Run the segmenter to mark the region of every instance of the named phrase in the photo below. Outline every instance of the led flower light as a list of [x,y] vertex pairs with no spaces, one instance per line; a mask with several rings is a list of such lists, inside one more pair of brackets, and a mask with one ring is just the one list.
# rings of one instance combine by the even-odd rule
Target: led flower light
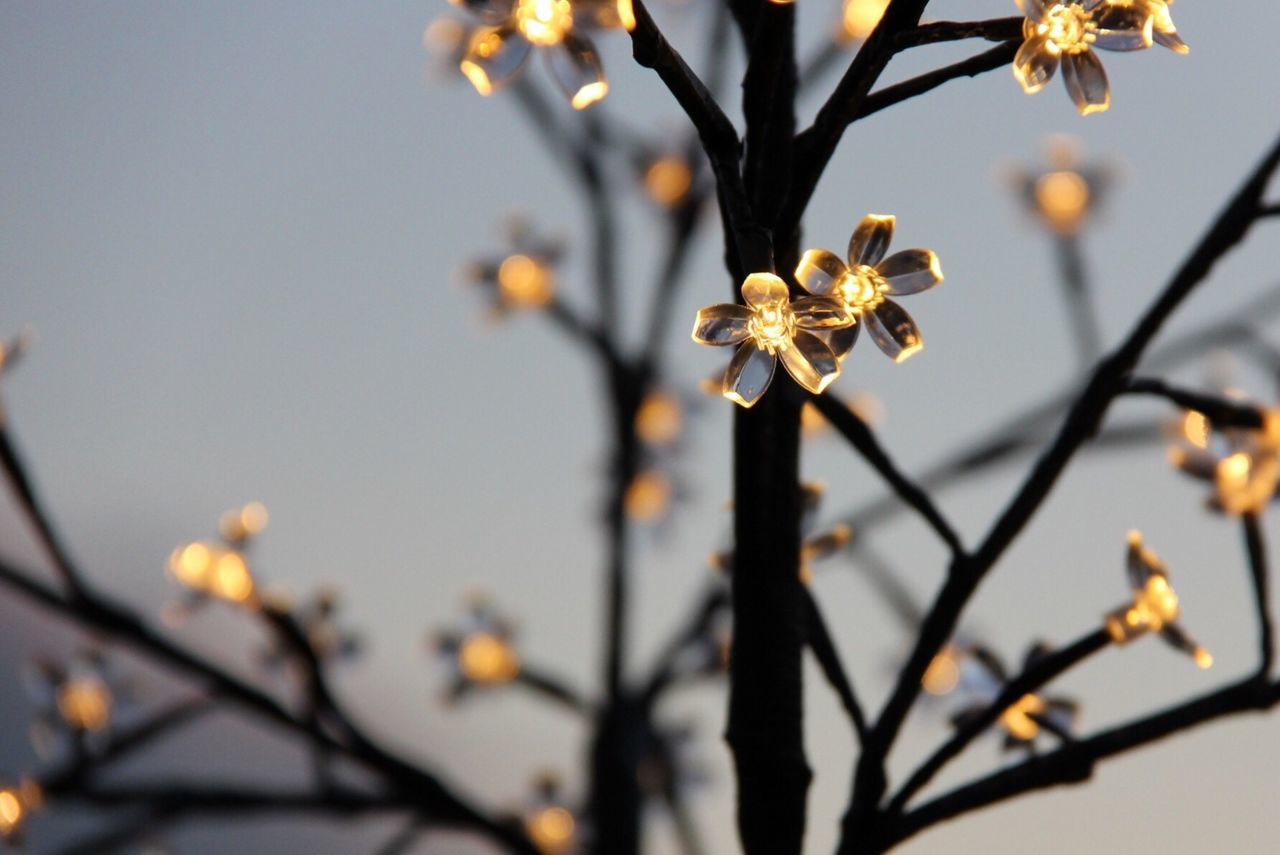
[[1074,138],[1062,135],[1056,135],[1046,140],[1047,167],[1033,170],[1021,169],[1013,175],[1014,183],[1028,210],[1053,231],[1065,237],[1076,235],[1098,207],[1112,176],[1112,170],[1104,166],[1082,163],[1079,153],[1079,143]]
[[1023,28],[1025,40],[1013,60],[1013,74],[1027,94],[1036,94],[1045,87],[1061,65],[1067,90],[1081,115],[1104,111],[1110,106],[1110,92],[1105,70],[1093,49],[1128,51],[1145,49],[1153,45],[1153,17],[1143,4],[1121,5],[1100,0],[1067,0],[1061,3],[1050,0],[1016,0],[1026,17]]
[[446,692],[446,700],[455,701],[475,687],[490,687],[508,683],[520,673],[520,660],[513,644],[514,629],[510,623],[497,615],[486,598],[475,596],[472,600],[466,620],[457,629],[438,634],[432,642],[434,649],[446,659],[453,673],[453,682]]
[[538,849],[545,855],[565,855],[574,849],[577,832],[577,821],[573,813],[564,803],[559,793],[560,787],[557,777],[550,775],[542,775],[535,784],[535,794],[524,811],[523,822],[526,834]]
[[837,41],[844,43],[866,39],[879,23],[888,6],[889,0],[843,0],[841,19],[837,31]]
[[643,183],[646,194],[656,203],[667,209],[676,209],[686,199],[693,183],[694,169],[686,156],[676,153],[655,156],[643,164]]
[[950,693],[960,685],[961,667],[965,652],[954,644],[946,644],[932,659],[921,680],[922,687],[929,695],[942,696]]
[[500,321],[513,311],[541,309],[553,301],[555,292],[555,269],[564,253],[563,244],[557,240],[539,237],[530,223],[521,216],[508,217],[503,229],[508,247],[506,254],[473,262],[463,269],[462,277],[465,282],[484,288],[490,298],[489,318]]
[[196,541],[173,550],[168,561],[168,569],[173,578],[200,598],[207,597],[254,608],[261,605],[256,584],[247,562],[246,550],[251,538],[262,531],[269,519],[266,509],[261,503],[252,502],[242,507],[225,512],[219,522],[221,541]]
[[634,29],[635,21],[631,0],[454,0],[477,14],[490,25],[477,28],[473,33],[458,67],[482,95],[489,95],[521,72],[534,47],[542,49],[552,77],[575,109],[583,109],[602,99],[609,91],[600,58],[592,42],[579,31],[592,28],[613,28]]
[[133,689],[117,677],[100,651],[88,648],[65,661],[39,658],[28,662],[23,670],[25,688],[35,708],[29,732],[32,745],[41,759],[50,760],[68,755],[76,748],[95,750],[105,745],[118,718],[132,701]]
[[652,446],[666,446],[675,443],[681,435],[685,418],[684,405],[679,396],[669,391],[657,389],[646,394],[636,412],[634,423],[636,434],[641,441]]
[[768,389],[779,359],[796,382],[814,394],[821,393],[840,373],[839,361],[831,348],[813,332],[849,326],[851,322],[840,301],[827,297],[807,297],[791,302],[787,285],[776,275],[769,273],[752,273],[740,287],[746,305],[720,304],[699,309],[691,335],[698,344],[722,346],[740,345],[725,373],[721,389],[723,396],[744,407],[752,407]]
[[848,324],[830,333],[828,343],[841,360],[851,351],[864,323],[878,347],[897,362],[902,362],[923,348],[923,340],[915,321],[890,297],[914,294],[930,289],[944,280],[937,255],[928,249],[909,249],[884,257],[894,233],[896,219],[891,215],[869,214],[861,221],[852,234],[847,251],[847,261],[824,249],[810,249],[804,253],[795,271],[796,279],[804,289],[815,295],[836,298],[841,302]]
[[1260,513],[1275,497],[1280,486],[1280,408],[1260,408],[1263,414],[1263,426],[1255,431],[1236,427],[1217,431],[1203,414],[1192,410],[1185,411],[1174,428],[1177,441],[1169,449],[1169,460],[1185,474],[1212,483],[1213,489],[1207,504],[1210,509],[1230,515]]
[[20,846],[25,825],[31,813],[39,809],[43,803],[43,791],[38,783],[28,778],[24,778],[15,785],[0,786],[0,838],[13,845]]
[[[1070,732],[1074,725],[1079,706],[1071,699],[1046,697],[1035,693],[1027,693],[1002,711],[997,722],[1004,732],[1004,749],[1024,748],[1032,751],[1036,739],[1045,729],[1060,735]],[[986,710],[995,700],[1010,678],[1001,660],[991,651],[984,647],[976,645],[964,650],[962,660],[964,664],[973,666],[965,687],[980,699],[957,712],[952,718],[953,725],[959,728]],[[1045,644],[1035,644],[1028,651],[1023,660],[1023,671],[1028,670],[1051,651]]]
[[1195,642],[1176,622],[1180,614],[1179,598],[1169,582],[1165,565],[1151,549],[1144,546],[1141,534],[1132,530],[1128,535],[1127,574],[1134,596],[1131,604],[1115,610],[1105,617],[1104,627],[1115,644],[1122,645],[1149,633],[1157,633],[1173,647],[1191,656],[1199,667],[1206,669],[1212,665],[1213,659],[1209,652]]
[[625,490],[623,498],[624,511],[629,518],[638,523],[647,524],[655,523],[663,519],[669,511],[676,494],[676,488],[668,474],[658,469],[649,469],[638,473]]

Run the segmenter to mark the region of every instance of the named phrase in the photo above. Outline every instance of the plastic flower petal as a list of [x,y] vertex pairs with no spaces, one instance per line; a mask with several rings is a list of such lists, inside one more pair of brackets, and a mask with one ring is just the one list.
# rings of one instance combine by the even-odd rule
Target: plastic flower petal
[[1056,2],[1041,0],[1018,0],[1018,5],[1026,17],[1023,28],[1025,39],[1015,56],[1012,68],[1013,75],[1028,95],[1042,91],[1061,65],[1065,83],[1078,111],[1083,115],[1107,110],[1111,101],[1105,72],[1093,48],[1115,51],[1141,50],[1153,45],[1153,12],[1146,4],[1147,0],[1128,2],[1105,2],[1101,0],[1063,0]]
[[569,34],[565,35],[558,43],[548,48],[544,53],[552,78],[569,100],[574,109],[583,109],[604,98],[609,90],[599,55],[590,41],[584,37]]
[[1174,429],[1177,441],[1169,450],[1170,461],[1184,473],[1212,484],[1213,489],[1206,505],[1212,510],[1231,515],[1260,513],[1276,498],[1280,484],[1280,408],[1260,408],[1265,421],[1260,429],[1216,429],[1203,414],[1192,410],[1185,411]]
[[521,72],[533,45],[520,36],[513,24],[508,24],[479,28],[472,35],[459,66],[461,71],[481,95],[489,95],[516,77]]
[[813,393],[821,393],[840,373],[839,360],[826,342],[811,332],[838,329],[854,322],[840,301],[830,297],[808,297],[792,302],[785,282],[772,273],[753,273],[744,280],[740,290],[746,305],[721,304],[699,309],[692,333],[694,342],[709,345],[740,345],[724,377],[721,392],[727,398],[744,407],[753,406],[769,387],[779,358],[797,383]]
[[928,249],[908,249],[885,257],[897,222],[892,215],[872,215],[865,216],[854,231],[849,242],[847,260],[843,261],[833,253],[823,249],[809,249],[802,255],[795,272],[796,280],[809,292],[840,301],[850,324],[827,333],[826,342],[840,360],[852,350],[862,325],[867,326],[873,339],[883,352],[900,363],[923,347],[921,333],[910,315],[888,296],[912,295],[929,289],[944,281],[938,256]]
[[1130,587],[1134,590],[1132,604],[1115,609],[1105,617],[1104,627],[1115,644],[1122,645],[1151,632],[1158,633],[1170,645],[1191,656],[1201,668],[1208,668],[1213,662],[1212,656],[1175,623],[1181,612],[1179,598],[1169,582],[1165,565],[1151,549],[1144,546],[1141,534],[1135,530],[1129,533],[1126,567]]
[[[1071,732],[1078,712],[1078,705],[1072,700],[1060,697],[1048,697],[1029,692],[1002,710],[996,722],[1005,733],[1003,749],[1023,748],[1033,750],[1037,738],[1047,729],[1060,736]],[[956,677],[943,683],[948,691],[959,682],[975,697],[975,701],[952,715],[952,725],[958,728],[964,727],[973,719],[983,714],[994,701],[1010,678],[1003,663],[995,653],[980,645],[974,645],[950,654],[952,668],[957,668],[957,659],[963,673],[967,672],[967,678]],[[1050,652],[1050,648],[1041,642],[1028,649],[1023,662],[1023,671],[1029,669]]]

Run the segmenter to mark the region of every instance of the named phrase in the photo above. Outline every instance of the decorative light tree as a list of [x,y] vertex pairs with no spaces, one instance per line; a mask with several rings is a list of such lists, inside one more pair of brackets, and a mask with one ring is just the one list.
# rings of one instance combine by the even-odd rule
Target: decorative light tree
[[[1093,314],[1078,235],[1105,187],[1105,171],[1080,166],[1058,146],[1049,170],[1021,176],[1018,192],[1056,241],[1066,297],[1086,374],[1083,382],[914,477],[901,470],[877,439],[865,396],[849,404],[828,387],[864,353],[853,348],[864,325],[876,347],[900,364],[925,346],[919,327],[896,300],[942,284],[940,259],[929,249],[891,250],[895,216],[870,214],[856,224],[846,254],[805,247],[800,230],[808,205],[847,129],[870,115],[964,78],[1008,67],[1027,94],[1039,92],[1059,70],[1080,115],[1108,110],[1111,90],[1096,51],[1188,50],[1160,0],[1018,0],[1019,15],[987,21],[924,21],[927,0],[845,0],[831,41],[799,70],[794,5],[758,0],[715,5],[700,74],[672,47],[640,0],[460,0],[472,17],[431,26],[426,40],[483,95],[512,96],[582,190],[593,229],[586,239],[596,312],[573,306],[557,287],[562,246],[513,221],[508,251],[467,267],[465,280],[484,290],[493,317],[538,312],[579,345],[603,377],[611,440],[602,523],[608,547],[601,686],[583,693],[530,663],[511,622],[478,597],[463,624],[432,639],[451,676],[448,699],[460,702],[479,689],[523,688],[584,718],[590,730],[585,791],[576,803],[550,775],[536,779],[526,806],[503,813],[466,796],[369,736],[329,684],[333,662],[358,650],[355,637],[338,628],[334,591],[297,604],[257,575],[247,553],[268,522],[266,509],[255,502],[224,515],[217,538],[175,548],[167,570],[189,598],[168,615],[181,618],[197,603],[243,610],[267,630],[270,661],[290,665],[288,698],[224,670],[94,587],[65,550],[4,422],[0,422],[0,460],[12,491],[61,577],[53,587],[13,564],[0,563],[0,580],[10,591],[187,676],[202,690],[166,708],[137,710],[119,722],[119,693],[97,655],[41,666],[42,724],[70,738],[55,762],[0,785],[0,836],[16,843],[32,814],[82,802],[131,812],[129,823],[80,842],[78,851],[103,851],[200,811],[277,810],[406,814],[410,823],[383,851],[404,851],[426,827],[458,827],[512,852],[633,854],[645,850],[646,807],[669,810],[688,853],[703,851],[686,803],[685,732],[657,715],[657,702],[683,684],[728,679],[727,741],[735,762],[738,836],[747,853],[800,853],[812,774],[805,753],[801,661],[808,648],[841,703],[860,746],[838,852],[883,852],[938,823],[1034,790],[1087,780],[1102,761],[1212,719],[1272,707],[1279,701],[1262,522],[1280,481],[1280,411],[1219,390],[1195,391],[1146,374],[1234,342],[1278,307],[1270,298],[1154,352],[1156,334],[1257,222],[1280,213],[1266,192],[1280,161],[1280,142],[1264,155],[1119,344],[1105,351]],[[1132,532],[1127,557],[1131,602],[1083,619],[1087,634],[1061,648],[1035,643],[1016,674],[960,625],[965,609],[1071,464],[1090,447],[1159,441],[1158,425],[1118,428],[1102,423],[1112,406],[1129,395],[1156,396],[1178,409],[1174,464],[1214,483],[1209,507],[1240,520],[1256,609],[1259,662],[1247,676],[1183,702],[1093,734],[1075,734],[1077,703],[1047,693],[1053,680],[1090,657],[1154,633],[1207,669],[1214,659],[1181,628],[1182,606],[1161,560]],[[727,283],[693,319],[693,341],[735,348],[715,391],[734,403],[733,546],[712,561],[721,568],[649,671],[627,667],[633,605],[629,595],[636,529],[668,516],[682,497],[676,474],[682,428],[700,406],[665,371],[676,296],[692,246],[703,238],[703,211],[719,213]],[[222,703],[288,730],[314,753],[314,786],[296,790],[105,783],[98,776],[115,763]],[[892,612],[913,634],[884,707],[867,714],[810,587],[816,560],[844,551],[856,557]],[[610,91],[588,28],[630,40],[636,62],[658,74],[693,129],[684,140],[644,140],[615,125],[595,107]],[[821,490],[801,482],[798,464],[802,430],[817,414],[884,480],[888,495],[814,535],[812,519]],[[640,347],[624,345],[614,174],[651,202],[669,237]],[[863,543],[863,535],[900,508],[913,512],[950,554],[944,578],[930,602],[920,605]],[[1029,452],[1036,462],[983,535],[971,542],[947,519],[929,491],[990,473],[995,465]],[[886,766],[908,715],[925,696],[968,695],[936,749],[901,783],[891,782]],[[924,801],[917,798],[951,760],[993,728],[1026,758]],[[926,45],[977,39],[996,45],[967,59],[888,86],[877,83],[893,57]],[[852,60],[809,127],[797,128],[796,97],[851,51]],[[722,109],[731,41],[745,51],[741,128]],[[532,53],[540,53],[569,106],[562,109],[525,78]],[[333,769],[339,762],[363,769],[372,783],[352,784]],[[6,371],[28,347],[25,337],[0,352]]]

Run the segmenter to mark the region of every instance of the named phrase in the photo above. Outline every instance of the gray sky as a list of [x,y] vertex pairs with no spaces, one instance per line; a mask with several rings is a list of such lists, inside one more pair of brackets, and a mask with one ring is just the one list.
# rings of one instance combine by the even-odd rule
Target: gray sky
[[[347,591],[345,618],[366,637],[367,656],[338,673],[339,687],[375,734],[436,767],[490,805],[518,805],[537,770],[558,768],[577,793],[583,729],[559,712],[513,694],[446,711],[434,701],[444,674],[423,651],[423,631],[452,621],[469,589],[488,588],[520,622],[522,651],[589,691],[597,683],[601,542],[593,523],[603,457],[603,417],[594,375],[575,349],[535,316],[486,329],[479,299],[452,283],[459,264],[497,248],[502,212],[520,207],[573,243],[563,283],[567,298],[586,306],[582,209],[510,102],[432,79],[419,37],[444,4],[74,2],[0,3],[0,319],[5,332],[33,324],[40,344],[4,387],[6,408],[76,554],[100,585],[153,615],[173,594],[161,571],[174,544],[210,535],[222,509],[258,497],[274,516],[257,554],[262,575],[300,588],[336,581]],[[1023,220],[998,176],[1010,162],[1038,160],[1044,135],[1065,131],[1081,137],[1088,153],[1127,165],[1087,246],[1109,341],[1118,340],[1278,129],[1271,38],[1280,16],[1272,3],[1181,0],[1173,11],[1193,53],[1103,54],[1114,94],[1110,113],[1079,119],[1059,81],[1028,99],[1005,70],[961,82],[859,124],[847,135],[805,220],[806,245],[840,249],[863,213],[895,212],[899,246],[926,245],[939,252],[948,281],[908,303],[928,342],[922,355],[895,366],[863,341],[834,390],[870,390],[886,404],[883,441],[904,466],[921,466],[1069,381],[1075,364],[1046,238]],[[1124,532],[1138,526],[1170,564],[1190,628],[1219,659],[1207,675],[1154,640],[1104,654],[1060,682],[1083,702],[1086,731],[1207,688],[1252,667],[1253,637],[1238,526],[1200,511],[1200,488],[1173,473],[1156,447],[1081,460],[981,591],[966,623],[1012,660],[1033,637],[1069,643],[1125,598]],[[1105,766],[1092,786],[1024,799],[919,837],[906,852],[1046,851],[1275,852],[1280,836],[1265,810],[1280,746],[1273,721],[1225,723]],[[706,577],[704,555],[722,545],[728,522],[730,404],[707,402],[680,468],[693,493],[664,538],[646,538],[637,559],[634,672],[644,667]],[[856,576],[838,563],[823,570],[816,588],[865,703],[877,707],[907,642]],[[854,754],[839,708],[816,678],[810,686],[811,852],[830,852]],[[196,825],[171,837],[185,851],[278,851],[303,839],[313,851],[363,851],[391,826],[257,823],[236,829]],[[672,700],[667,716],[697,722],[712,783],[694,798],[712,852],[732,851],[732,789],[720,733],[723,692],[709,687]],[[668,358],[678,379],[692,385],[728,357],[688,343],[684,330],[696,307],[726,298],[717,230],[709,224],[680,304]],[[1267,224],[1187,303],[1170,329],[1190,329],[1275,283]],[[603,109],[658,134],[682,128],[681,116],[653,74],[631,67],[625,35],[599,37],[614,88]],[[231,722],[219,722],[155,764],[232,775],[271,755],[286,769],[296,755]],[[881,491],[873,473],[831,437],[805,448],[804,472],[828,483],[831,516]],[[943,553],[923,526],[904,516],[870,537],[923,598],[940,580]],[[623,250],[630,341],[638,334],[660,231],[643,205],[630,206]],[[238,616],[211,611],[181,631],[196,649],[247,669],[256,637]],[[939,499],[969,540],[979,537],[1025,465]],[[6,684],[16,683],[20,656],[68,643],[8,602],[2,605]],[[938,712],[914,716],[893,763],[900,776],[947,731]],[[673,42],[695,57],[708,9],[661,10]],[[893,62],[888,81],[973,53],[970,45],[930,48]],[[937,1],[934,17],[979,18],[1015,14],[1012,0]],[[0,773],[30,762],[19,740],[27,711],[9,701]],[[833,0],[800,0],[805,44],[816,46],[836,12]],[[990,770],[1001,761],[993,739],[975,745],[943,783]],[[36,559],[10,508],[0,524],[5,554]],[[1159,405],[1124,401],[1121,416],[1159,415]],[[459,852],[457,840],[436,840],[420,851]],[[1244,371],[1241,384],[1270,395],[1262,379]],[[1180,375],[1200,383],[1203,364]]]

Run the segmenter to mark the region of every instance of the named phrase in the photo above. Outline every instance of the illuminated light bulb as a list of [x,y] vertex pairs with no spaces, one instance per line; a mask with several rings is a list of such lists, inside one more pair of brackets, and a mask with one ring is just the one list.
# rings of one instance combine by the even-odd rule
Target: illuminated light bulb
[[261,502],[253,501],[240,508],[226,511],[219,520],[219,532],[224,539],[234,542],[243,541],[265,529],[269,521],[269,514],[266,508]]
[[879,348],[896,362],[903,362],[923,348],[923,339],[915,321],[890,297],[914,294],[934,287],[944,281],[939,259],[931,250],[909,249],[884,257],[894,233],[896,221],[893,216],[872,214],[864,217],[851,236],[846,259],[822,249],[810,249],[804,253],[795,271],[796,280],[810,294],[837,299],[842,304],[848,324],[829,332],[827,342],[838,358],[843,359],[852,349],[864,324]]
[[1205,449],[1209,446],[1210,432],[1210,422],[1204,414],[1194,410],[1187,410],[1181,422],[1181,435],[1189,443],[1199,449]]
[[234,603],[242,604],[250,601],[255,593],[254,583],[244,558],[237,550],[205,542],[195,542],[176,550],[170,555],[169,568],[177,582],[198,592]]
[[1046,710],[1046,705],[1044,701],[1034,694],[1026,694],[1000,714],[1000,724],[1015,738],[1024,742],[1034,740],[1040,731],[1040,724],[1032,717],[1044,714]]
[[769,388],[778,359],[797,383],[814,394],[820,394],[840,373],[840,364],[829,346],[813,332],[847,327],[851,322],[840,301],[825,297],[808,297],[792,302],[785,282],[772,273],[752,273],[744,281],[740,290],[747,305],[721,304],[703,308],[697,314],[692,336],[696,343],[719,346],[739,346],[724,377],[721,390],[724,397],[743,407],[752,407]]
[[515,254],[504,259],[497,272],[497,283],[501,297],[509,305],[524,308],[536,308],[545,306],[552,300],[554,293],[554,280],[551,270],[543,263],[527,255]]
[[618,24],[628,32],[633,31],[636,26],[636,20],[634,12],[634,6],[632,0],[617,0],[616,7],[616,12],[618,19]]
[[658,470],[649,470],[638,474],[627,487],[624,496],[624,508],[628,517],[640,523],[652,523],[665,516],[670,507],[674,493],[674,488],[668,476]]
[[658,159],[649,164],[644,177],[644,182],[647,193],[656,202],[667,207],[674,207],[685,199],[692,184],[693,176],[692,170],[684,158],[676,156],[666,156]]
[[950,693],[958,686],[960,679],[960,668],[954,647],[947,645],[933,659],[922,678],[922,688],[931,695],[940,696]]
[[1035,182],[1034,191],[1035,201],[1038,209],[1052,228],[1063,234],[1073,234],[1077,232],[1088,211],[1090,200],[1090,193],[1087,181],[1078,173],[1066,170],[1046,173]]
[[59,713],[69,726],[78,730],[96,732],[105,728],[109,723],[114,700],[110,689],[101,678],[94,676],[77,676],[67,680],[57,689],[56,704]]
[[1133,592],[1131,604],[1112,611],[1104,617],[1104,628],[1114,644],[1122,645],[1149,633],[1157,633],[1170,645],[1193,658],[1199,667],[1208,668],[1213,664],[1212,656],[1200,646],[1176,623],[1181,611],[1179,598],[1169,582],[1165,565],[1153,550],[1144,546],[1141,534],[1135,530],[1128,534],[1127,570]]
[[661,391],[653,391],[646,395],[637,410],[634,423],[637,436],[644,442],[651,445],[666,445],[677,439],[683,427],[684,413],[680,400],[672,394]]
[[1110,93],[1105,72],[1093,48],[1126,51],[1149,47],[1153,42],[1153,23],[1151,15],[1136,6],[1124,6],[1072,0],[1048,3],[1041,0],[1017,0],[1025,13],[1024,40],[1013,61],[1013,75],[1027,94],[1036,94],[1045,87],[1060,65],[1065,66],[1063,76],[1066,87],[1079,113],[1084,115],[1107,110],[1110,104]]
[[581,110],[603,99],[608,94],[608,83],[602,79],[584,84],[571,96],[571,106],[576,110]]
[[888,5],[889,0],[844,0],[838,37],[843,41],[860,40],[867,38],[879,23]]
[[16,833],[23,821],[26,811],[22,800],[18,791],[7,787],[0,790],[0,834],[6,838],[10,838]]
[[1226,513],[1234,514],[1258,513],[1270,502],[1280,481],[1280,459],[1273,453],[1250,454],[1243,451],[1238,451],[1219,461],[1214,472],[1217,502]]
[[534,810],[525,819],[526,830],[533,843],[547,855],[559,855],[571,851],[576,830],[576,821],[572,813],[565,808],[557,805],[551,805]]
[[228,551],[219,557],[209,578],[208,591],[215,596],[236,603],[242,603],[250,599],[254,591],[254,584],[244,559],[238,552]]
[[559,44],[573,27],[572,9],[568,0],[517,0],[514,11],[514,21],[521,35],[532,44],[542,46],[553,46]]
[[194,542],[175,551],[171,556],[169,564],[172,573],[178,581],[190,587],[201,587],[207,575],[212,559],[212,551],[209,545],[201,542]]
[[459,669],[464,678],[475,683],[486,684],[506,683],[519,673],[519,659],[511,645],[505,640],[489,632],[475,632],[463,639],[458,648],[457,656]]
[[1212,655],[1205,649],[1201,647],[1197,647],[1193,652],[1193,657],[1198,667],[1202,669],[1209,669],[1212,665],[1214,660]]

